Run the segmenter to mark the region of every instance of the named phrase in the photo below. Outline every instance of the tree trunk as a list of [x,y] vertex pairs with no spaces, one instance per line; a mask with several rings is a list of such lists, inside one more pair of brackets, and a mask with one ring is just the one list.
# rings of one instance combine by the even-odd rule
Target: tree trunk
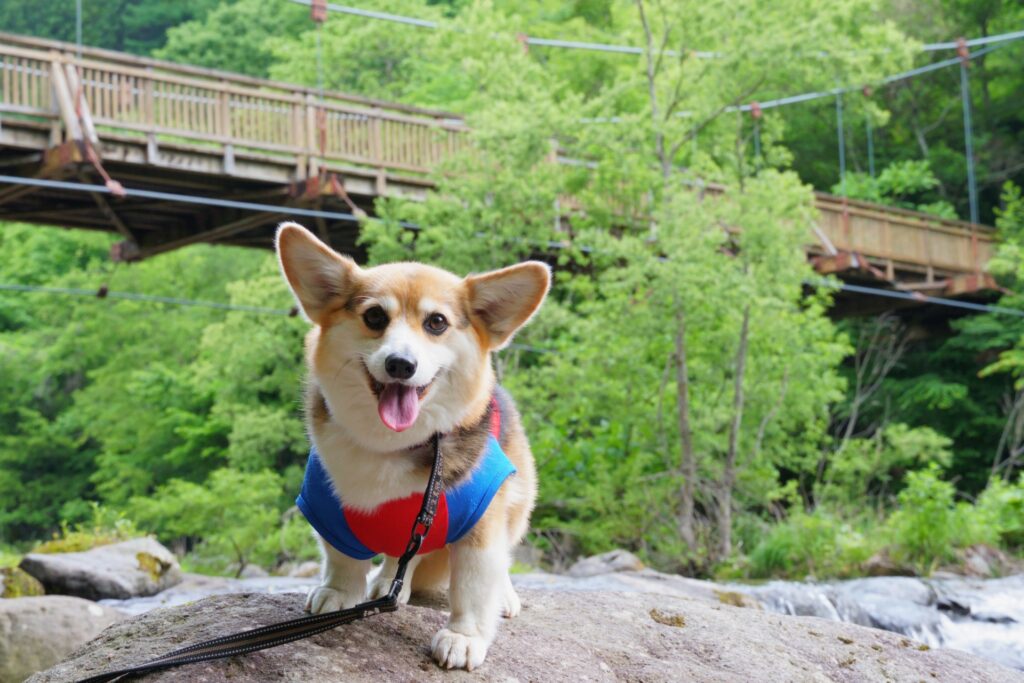
[[732,491],[735,484],[737,453],[745,399],[744,388],[744,380],[746,361],[748,351],[750,308],[748,304],[744,309],[735,363],[733,410],[726,456],[718,501],[719,551],[720,559],[727,558],[732,552],[731,535],[731,509]]
[[684,542],[691,547],[695,544],[694,515],[694,503],[695,481],[697,473],[690,420],[689,386],[687,360],[687,349],[685,337],[686,326],[685,311],[676,297],[676,321],[675,348],[678,422],[681,446],[681,470],[683,477],[681,496],[681,506],[679,518],[679,533]]

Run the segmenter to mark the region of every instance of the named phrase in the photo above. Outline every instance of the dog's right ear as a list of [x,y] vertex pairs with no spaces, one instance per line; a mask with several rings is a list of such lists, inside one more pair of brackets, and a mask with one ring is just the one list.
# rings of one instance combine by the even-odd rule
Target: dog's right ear
[[350,258],[340,255],[318,239],[309,231],[296,223],[288,222],[280,225],[276,235],[276,249],[281,270],[302,310],[306,317],[313,322],[319,324],[324,313],[347,301],[352,290],[353,280],[359,269],[357,264]]

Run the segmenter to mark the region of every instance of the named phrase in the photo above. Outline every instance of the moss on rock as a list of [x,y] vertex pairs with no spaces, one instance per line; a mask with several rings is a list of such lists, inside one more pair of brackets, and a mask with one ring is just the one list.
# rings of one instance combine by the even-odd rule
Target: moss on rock
[[23,570],[17,567],[1,567],[0,572],[0,598],[14,598],[43,596],[45,591],[42,583]]

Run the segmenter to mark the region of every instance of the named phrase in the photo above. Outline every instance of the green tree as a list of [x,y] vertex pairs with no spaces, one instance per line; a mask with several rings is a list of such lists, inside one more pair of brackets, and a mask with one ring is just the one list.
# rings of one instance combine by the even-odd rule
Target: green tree
[[183,537],[201,538],[199,552],[203,561],[222,571],[232,566],[238,575],[251,563],[269,565],[275,562],[280,544],[273,531],[281,527],[280,505],[283,492],[281,476],[268,470],[251,473],[241,472],[231,468],[223,468],[213,471],[205,482],[200,484],[173,478],[150,495],[131,499],[128,508],[132,517],[167,541]]
[[[824,315],[826,300],[803,293],[803,280],[811,274],[801,251],[811,217],[811,194],[791,175],[764,168],[787,160],[777,145],[778,129],[765,129],[763,158],[751,159],[750,133],[722,110],[778,87],[822,83],[819,67],[805,60],[794,36],[809,33],[793,23],[796,7],[735,13],[750,23],[727,29],[720,9],[695,5],[649,8],[639,3],[614,15],[620,42],[650,45],[648,59],[620,61],[612,80],[589,102],[537,63],[511,37],[521,17],[492,15],[483,4],[468,8],[423,48],[429,57],[417,71],[422,93],[442,85],[469,115],[474,131],[474,150],[439,177],[439,190],[422,205],[390,203],[366,232],[372,258],[387,260],[412,256],[462,270],[490,267],[554,242],[561,245],[560,261],[568,267],[537,329],[555,353],[511,357],[503,363],[507,381],[526,396],[525,409],[541,462],[542,502],[537,514],[542,533],[574,536],[588,551],[600,542],[629,544],[664,560],[682,555],[680,541],[715,560],[733,551],[733,514],[767,505],[781,484],[781,470],[813,463],[824,432],[825,406],[840,395],[835,368],[847,348]],[[886,43],[898,35],[891,26],[856,26],[849,14],[813,18],[821,44]],[[888,52],[883,57],[835,59],[832,67],[866,79],[908,59],[906,53]],[[749,60],[745,47],[753,36],[789,70]],[[708,179],[724,180],[729,188],[710,195],[693,189]],[[725,56],[705,61],[683,49],[699,47]],[[424,227],[414,234],[399,227],[397,218],[412,219]],[[581,123],[580,114],[603,120],[618,116],[615,126]],[[577,164],[550,164],[555,146]],[[588,535],[580,529],[609,517],[595,531]],[[583,471],[595,483],[580,486]],[[697,157],[691,142],[701,135]]]
[[[163,45],[167,29],[188,20],[200,18],[217,5],[219,0],[178,0],[171,2],[160,0],[82,0],[82,40],[85,45],[146,55]],[[74,42],[76,34],[76,4],[68,0],[10,0],[0,5],[0,25],[5,31],[64,41]]]
[[268,77],[275,58],[273,47],[275,41],[288,40],[308,31],[311,23],[308,10],[290,2],[267,2],[263,0],[237,0],[233,2],[222,2],[206,14],[173,26],[167,31],[166,44],[153,54],[159,58],[189,64],[231,71],[257,77]]

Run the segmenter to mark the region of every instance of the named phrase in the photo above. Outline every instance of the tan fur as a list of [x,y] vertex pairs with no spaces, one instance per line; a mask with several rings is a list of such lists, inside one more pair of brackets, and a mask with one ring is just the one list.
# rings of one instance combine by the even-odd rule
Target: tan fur
[[[433,656],[441,666],[471,669],[481,663],[493,638],[499,611],[510,618],[519,612],[519,602],[508,576],[511,548],[525,536],[537,493],[535,464],[513,400],[496,385],[490,354],[510,341],[515,331],[535,314],[546,294],[550,279],[546,265],[530,262],[464,279],[439,269],[416,263],[387,264],[366,270],[337,254],[300,226],[286,223],[277,232],[280,267],[313,327],[305,339],[309,376],[306,398],[307,425],[335,491],[347,506],[365,510],[424,489],[433,457],[427,441],[440,432],[445,486],[451,486],[469,474],[482,455],[490,421],[491,401],[494,396],[501,408],[500,444],[518,472],[504,483],[477,524],[459,542],[418,558],[409,566],[407,587],[431,590],[450,579],[451,620],[432,641]],[[370,585],[365,584],[369,563],[350,559],[323,543],[325,559],[322,586],[311,593],[307,608],[315,612],[353,605],[368,591],[371,596],[384,594],[397,566],[388,559]],[[380,354],[392,352],[389,343],[409,349],[418,360],[416,375],[402,382],[422,389],[418,419],[390,430],[378,417],[374,383],[395,381],[381,375]],[[362,321],[365,310],[379,305],[389,316],[384,330],[372,330]],[[441,336],[426,332],[424,321],[433,314],[444,315],[450,326]]]
[[447,589],[450,576],[450,553],[447,547],[431,553],[426,554],[414,574],[412,581],[412,593],[429,593]]

